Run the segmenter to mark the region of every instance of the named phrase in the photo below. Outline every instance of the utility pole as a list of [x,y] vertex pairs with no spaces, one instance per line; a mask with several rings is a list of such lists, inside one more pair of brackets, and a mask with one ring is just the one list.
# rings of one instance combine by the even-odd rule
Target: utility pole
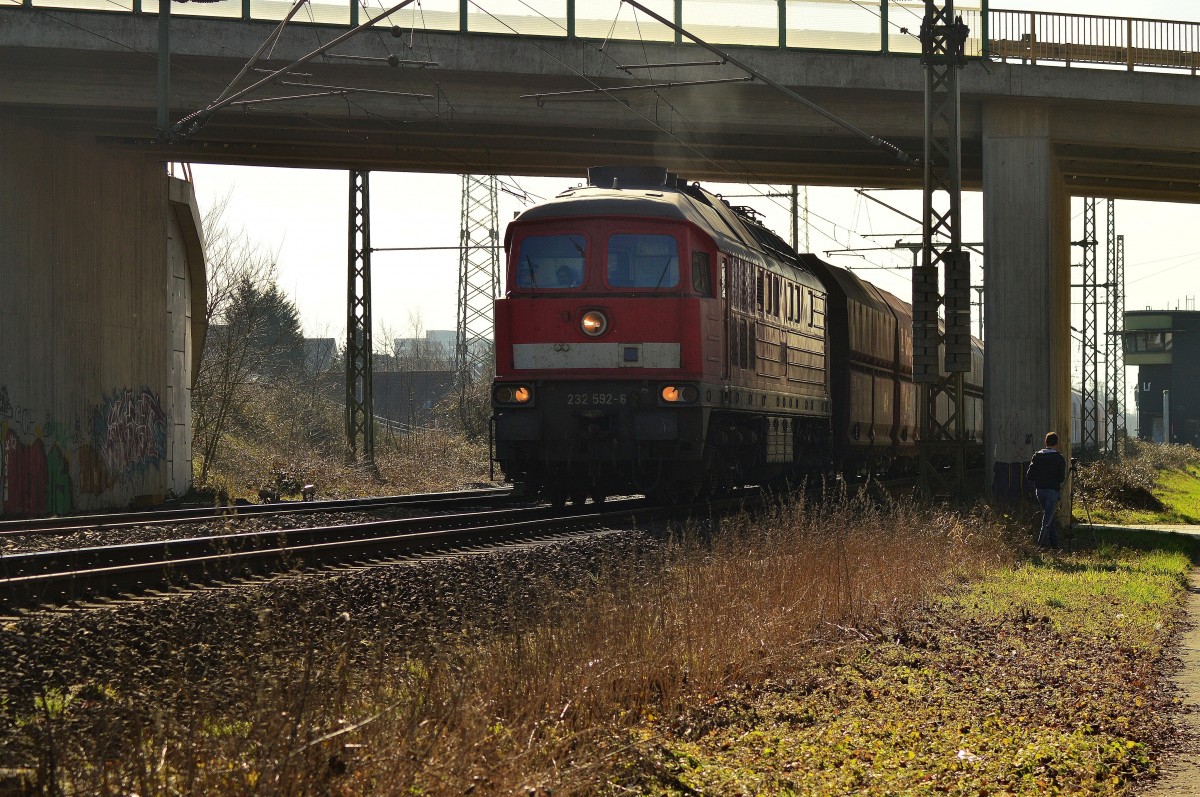
[[[803,186],[802,197],[800,185],[792,184],[790,190],[791,212],[791,242],[793,250],[797,252],[810,252],[810,242],[808,202],[808,185]],[[801,224],[803,224],[803,237],[801,238],[800,232]]]
[[375,468],[374,455],[373,382],[372,356],[369,182],[369,171],[350,171],[349,178],[348,288],[347,293],[347,338],[345,356],[346,381],[345,420],[348,448],[346,461]]
[[800,253],[799,222],[799,201],[798,186],[792,183],[790,192],[791,240],[792,249]]
[[[966,26],[954,13],[953,0],[925,0],[925,14],[921,25],[922,61],[925,72],[925,123],[922,263],[914,268],[913,291],[914,379],[919,389],[918,423],[920,428],[919,453],[920,482],[926,493],[961,498],[965,489],[965,439],[963,373],[971,369],[970,298],[970,258],[961,245],[961,172],[959,71],[965,63]],[[939,403],[947,410],[944,418],[936,417]]]

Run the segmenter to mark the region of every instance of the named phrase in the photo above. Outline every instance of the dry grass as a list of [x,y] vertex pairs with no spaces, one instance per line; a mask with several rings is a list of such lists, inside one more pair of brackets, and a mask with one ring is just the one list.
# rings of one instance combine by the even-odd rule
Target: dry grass
[[1155,671],[1177,631],[1194,545],[1185,538],[1167,535],[1101,533],[1095,539],[1096,547],[1068,555],[1036,556],[1013,567],[998,567],[918,608],[890,633],[849,634],[835,657],[814,663],[805,679],[730,692],[696,709],[681,723],[645,722],[622,785],[630,792],[658,797],[677,795],[956,795],[1125,795],[1154,772],[1168,737],[1172,698]]
[[376,470],[346,463],[342,410],[288,385],[278,386],[257,386],[249,411],[236,416],[204,483],[196,485],[196,496],[212,498],[219,493],[257,501],[260,488],[279,488],[283,497],[298,496],[303,484],[316,484],[318,498],[347,498],[453,490],[490,481],[486,439],[472,440],[451,429],[430,428],[399,434],[377,426],[375,433]]
[[[669,720],[739,685],[788,677],[835,647],[848,629],[900,624],[916,602],[1011,555],[999,527],[985,518],[925,510],[906,504],[882,507],[833,499],[818,507],[798,500],[756,520],[743,516],[651,546],[577,566],[570,575],[518,571],[515,578],[473,585],[496,596],[500,610],[476,614],[458,604],[438,613],[438,633],[421,643],[395,631],[416,609],[412,600],[396,594],[298,600],[292,606],[261,605],[246,631],[219,625],[204,642],[179,651],[177,645],[141,639],[135,672],[88,681],[85,688],[42,687],[33,702],[9,706],[21,731],[16,748],[39,760],[43,788],[104,794],[407,794],[520,793],[590,794],[606,788],[629,746],[629,732],[651,718]],[[435,588],[454,594],[465,587],[448,578]],[[215,611],[223,625],[238,611]],[[195,612],[178,613],[196,623]]]

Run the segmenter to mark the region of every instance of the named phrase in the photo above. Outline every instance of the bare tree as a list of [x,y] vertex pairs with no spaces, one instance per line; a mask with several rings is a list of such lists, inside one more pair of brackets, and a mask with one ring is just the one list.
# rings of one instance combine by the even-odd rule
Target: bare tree
[[408,336],[404,338],[394,338],[392,344],[393,354],[397,364],[397,370],[408,372],[417,371],[445,371],[453,368],[454,352],[442,342],[430,339],[425,327],[420,310],[410,310],[408,318]]
[[206,253],[209,275],[206,317],[210,328],[193,393],[193,450],[201,456],[200,481],[206,480],[233,415],[247,403],[249,386],[256,380],[278,379],[303,366],[303,343],[296,306],[276,286],[277,255],[251,240],[244,230],[234,231],[225,218],[229,200],[228,195],[205,214]]

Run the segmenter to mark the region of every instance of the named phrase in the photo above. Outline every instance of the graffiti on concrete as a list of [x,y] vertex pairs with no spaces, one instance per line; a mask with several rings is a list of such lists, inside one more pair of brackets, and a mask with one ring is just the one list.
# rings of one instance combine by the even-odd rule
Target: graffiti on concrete
[[152,465],[156,465],[166,456],[167,418],[157,395],[148,389],[137,391],[126,389],[111,394],[95,411],[92,430],[93,444],[102,458],[110,478],[127,480]]
[[48,420],[39,427],[33,421],[33,410],[13,406],[6,387],[0,387],[0,513],[16,515],[69,512],[74,506],[69,452],[72,447],[69,427]]
[[43,441],[39,438],[28,444],[19,443],[16,433],[10,429],[4,439],[5,477],[5,489],[4,510],[6,514],[29,514],[43,511],[47,505],[47,463]]
[[[6,387],[0,387],[0,510],[5,514],[27,514],[64,511],[72,506],[70,483],[70,467],[56,438],[43,439],[42,431],[33,421],[33,411],[27,408],[13,406]],[[63,430],[55,426],[49,430],[56,436]]]
[[97,496],[114,486],[115,482],[109,474],[102,457],[91,444],[83,444],[78,448],[79,468],[79,484],[81,493]]
[[[63,514],[74,509],[76,492],[96,496],[157,466],[166,456],[168,420],[157,395],[148,389],[115,391],[70,424],[51,418],[35,423],[33,410],[13,404],[6,386],[0,386],[0,515]],[[85,432],[84,423],[90,423],[90,430]]]

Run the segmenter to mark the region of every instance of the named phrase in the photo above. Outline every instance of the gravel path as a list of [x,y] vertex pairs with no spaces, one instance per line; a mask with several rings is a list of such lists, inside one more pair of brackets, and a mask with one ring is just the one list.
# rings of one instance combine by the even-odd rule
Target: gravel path
[[[1162,776],[1144,792],[1145,797],[1194,797],[1200,793],[1200,568],[1192,568],[1183,634],[1177,654],[1182,663],[1172,679],[1182,701],[1180,721],[1181,731],[1180,748],[1167,756],[1162,765]],[[1083,529],[1138,530],[1174,533],[1185,535],[1200,541],[1200,526],[1161,524],[1157,525],[1117,526],[1096,524],[1090,527],[1084,524]]]

